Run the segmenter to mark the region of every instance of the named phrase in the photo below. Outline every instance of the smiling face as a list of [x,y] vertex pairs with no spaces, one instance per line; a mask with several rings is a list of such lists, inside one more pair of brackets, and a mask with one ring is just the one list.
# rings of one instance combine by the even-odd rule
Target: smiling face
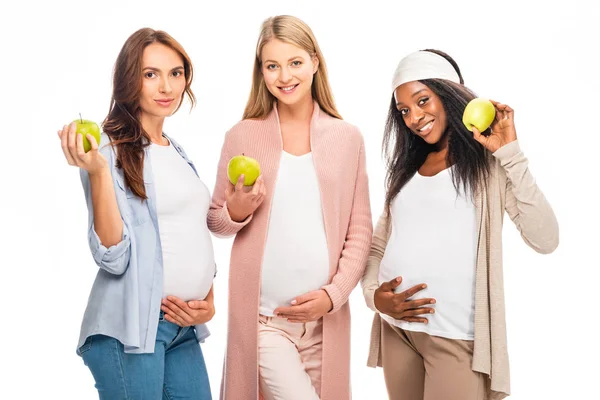
[[447,128],[447,124],[446,113],[441,100],[430,88],[418,81],[413,81],[402,84],[394,90],[394,94],[397,108],[400,112],[406,125],[414,134],[419,136],[426,142],[430,144],[437,144],[443,138]]
[[159,43],[154,43],[147,46],[144,50],[142,60],[142,87],[139,99],[142,120],[157,118],[164,118],[171,115],[177,108],[181,102],[184,91],[186,87],[186,80],[184,70],[184,61],[180,54],[171,48]]
[[290,106],[305,101],[312,100],[311,87],[312,89],[313,76],[318,68],[318,59],[299,47],[276,39],[273,39],[264,45],[261,52],[262,68],[261,69],[264,79],[265,84],[270,93],[282,103]]

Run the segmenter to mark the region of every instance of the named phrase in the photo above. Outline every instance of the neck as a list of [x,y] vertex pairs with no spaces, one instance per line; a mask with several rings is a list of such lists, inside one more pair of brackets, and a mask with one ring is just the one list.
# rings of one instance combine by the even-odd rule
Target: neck
[[291,105],[287,105],[279,101],[277,106],[280,122],[300,122],[302,121],[309,122],[312,116],[314,107],[312,96],[306,96],[304,99],[295,104]]
[[165,117],[157,117],[142,113],[140,117],[141,124],[143,129],[149,136],[152,142],[160,145],[164,145],[166,141],[162,136]]
[[447,153],[448,149],[448,134],[446,133],[440,140],[436,145],[436,152],[445,153]]

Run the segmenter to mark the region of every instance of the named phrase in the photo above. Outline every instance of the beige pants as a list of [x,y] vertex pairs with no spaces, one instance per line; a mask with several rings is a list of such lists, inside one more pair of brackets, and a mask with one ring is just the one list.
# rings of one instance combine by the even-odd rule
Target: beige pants
[[382,319],[382,362],[384,370],[384,376],[390,400],[484,400],[486,391],[485,375],[471,370],[473,351],[473,341],[455,340],[429,335],[425,333],[408,331],[393,326]]
[[260,315],[258,340],[259,352],[259,380],[261,393],[265,400],[319,400],[321,377],[322,353],[322,320],[306,323],[291,323],[284,319]]

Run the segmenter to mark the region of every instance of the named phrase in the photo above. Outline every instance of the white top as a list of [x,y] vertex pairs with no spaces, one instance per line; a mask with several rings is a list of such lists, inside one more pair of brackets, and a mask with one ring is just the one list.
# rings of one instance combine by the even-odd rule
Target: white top
[[272,201],[266,242],[262,267],[260,310],[260,314],[273,317],[273,309],[282,306],[288,306],[295,297],[320,288],[328,283],[329,269],[329,259],[318,180],[311,153],[300,156],[295,156],[283,151]]
[[163,296],[173,295],[185,300],[204,299],[210,290],[215,273],[215,262],[211,236],[207,226],[206,220],[210,202],[210,192],[191,167],[172,145],[164,146],[151,144],[150,153],[155,183],[156,204],[160,237],[162,249],[164,277]]
[[417,293],[412,299],[431,297],[436,299],[435,313],[422,315],[429,320],[428,324],[395,320],[384,314],[380,314],[386,321],[405,330],[425,332],[431,335],[453,339],[472,340],[474,336],[474,309],[475,275],[477,243],[476,210],[471,194],[466,199],[462,192],[458,195],[452,183],[450,168],[432,177],[425,177],[417,173],[401,190],[391,204],[391,234],[380,266],[379,283],[391,280],[400,275],[403,279],[401,285],[395,290],[398,293],[421,283],[427,284],[427,288]]

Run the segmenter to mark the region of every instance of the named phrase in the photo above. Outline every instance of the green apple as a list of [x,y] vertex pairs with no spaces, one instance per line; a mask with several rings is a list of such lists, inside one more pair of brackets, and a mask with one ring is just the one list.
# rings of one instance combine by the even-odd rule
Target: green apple
[[91,149],[91,145],[89,141],[85,135],[90,134],[96,139],[97,144],[99,144],[101,135],[99,126],[95,122],[79,118],[79,119],[72,121],[76,123],[76,133],[82,135],[83,141],[83,146],[86,153]]
[[231,158],[228,164],[227,173],[229,179],[232,184],[235,185],[241,174],[244,174],[244,186],[252,186],[260,174],[260,166],[257,160],[242,154]]
[[468,103],[464,111],[462,121],[469,131],[472,131],[474,126],[479,132],[485,131],[492,123],[495,117],[495,107],[489,100],[482,98],[475,98]]

